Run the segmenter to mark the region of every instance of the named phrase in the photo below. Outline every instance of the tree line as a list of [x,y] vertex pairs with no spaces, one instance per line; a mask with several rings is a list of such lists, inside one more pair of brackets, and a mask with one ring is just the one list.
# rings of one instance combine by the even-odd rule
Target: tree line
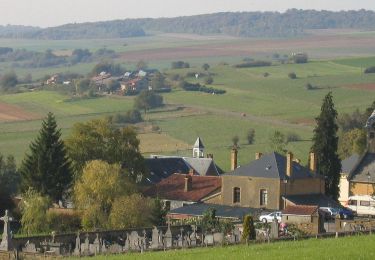
[[43,29],[37,27],[15,26],[0,26],[0,38],[59,39],[121,38],[126,37],[145,36],[147,31],[156,31],[174,33],[215,34],[223,34],[244,37],[287,37],[306,34],[306,30],[313,29],[340,29],[344,28],[361,29],[368,29],[370,30],[375,28],[375,12],[366,10],[333,12],[329,11],[304,10],[290,9],[283,13],[277,12],[228,12],[172,18],[142,19],[130,19],[90,23],[69,24],[60,26]]

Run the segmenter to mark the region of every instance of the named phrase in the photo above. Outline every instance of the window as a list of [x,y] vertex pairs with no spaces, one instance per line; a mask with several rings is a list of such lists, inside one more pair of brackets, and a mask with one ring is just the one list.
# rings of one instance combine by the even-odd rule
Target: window
[[233,203],[240,203],[240,196],[241,198],[240,193],[240,188],[236,187],[234,188],[233,189]]
[[169,201],[165,201],[165,210],[169,211],[171,206],[171,202]]
[[265,206],[267,205],[268,197],[267,190],[265,189],[261,189],[260,192],[260,206]]
[[348,204],[351,205],[356,206],[357,204],[357,200],[349,200]]
[[370,201],[360,201],[360,206],[370,206]]

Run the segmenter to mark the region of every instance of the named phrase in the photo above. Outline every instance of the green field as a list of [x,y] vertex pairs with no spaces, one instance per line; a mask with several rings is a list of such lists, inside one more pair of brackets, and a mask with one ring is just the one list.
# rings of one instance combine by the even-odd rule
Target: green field
[[[153,35],[145,38],[99,40],[54,41],[28,40],[12,41],[0,38],[0,46],[7,46],[14,42],[13,47],[42,51],[49,48],[55,51],[65,51],[77,48],[88,48],[92,50],[105,47],[115,50],[129,58],[120,58],[115,62],[120,62],[128,66],[134,66],[134,53],[141,55],[149,53],[153,58],[146,60],[151,68],[155,67],[170,75],[177,74],[184,76],[188,72],[205,72],[200,68],[206,61],[212,66],[209,70],[215,80],[212,87],[227,90],[225,95],[215,95],[198,92],[188,92],[177,89],[163,95],[168,106],[164,109],[154,111],[145,116],[146,122],[140,126],[141,147],[144,154],[157,153],[172,155],[190,155],[192,146],[197,136],[201,137],[205,145],[207,153],[213,153],[216,163],[225,170],[229,170],[229,157],[232,137],[238,135],[240,139],[239,161],[240,166],[254,159],[254,152],[269,152],[271,148],[269,138],[276,129],[286,134],[290,133],[299,134],[300,141],[288,143],[287,149],[292,151],[302,162],[306,163],[315,121],[313,120],[319,113],[322,99],[330,90],[333,94],[334,101],[339,114],[353,111],[358,108],[362,110],[369,106],[374,100],[375,87],[375,74],[363,74],[363,67],[375,65],[375,58],[369,55],[360,58],[362,51],[371,51],[372,46],[348,50],[350,46],[333,49],[328,45],[319,47],[320,41],[300,39],[280,40],[280,47],[278,40],[226,38],[188,35]],[[25,121],[0,120],[0,152],[4,154],[14,154],[19,163],[22,159],[25,152],[40,128],[41,119],[50,111],[54,113],[65,138],[75,122],[80,122],[120,112],[126,112],[133,107],[133,97],[108,96],[94,99],[72,100],[68,97],[51,91],[37,91],[33,92],[8,95],[0,95],[0,103],[15,105],[34,115],[34,119]],[[242,56],[271,60],[273,53],[290,53],[296,46],[305,50],[314,49],[311,56],[318,57],[324,56],[324,59],[312,59],[306,64],[281,64],[275,61],[272,66],[255,68],[235,68],[231,65],[240,62]],[[56,67],[45,69],[15,69],[18,74],[32,73],[34,78],[66,70],[73,72],[88,73],[94,64],[79,64],[74,66],[62,68]],[[181,59],[191,62],[191,69],[168,70],[171,61]],[[246,134],[249,128],[255,128],[255,143],[251,145],[246,144]],[[360,37],[370,40],[374,38],[372,34],[361,36],[348,34],[344,40],[349,42]],[[152,124],[161,128],[160,136],[148,130]],[[204,78],[185,78],[189,81],[204,83]],[[293,80],[288,77],[289,72],[295,72],[298,78]],[[233,54],[225,53],[226,48],[233,48]],[[211,44],[218,55],[209,52]],[[308,83],[314,86],[313,90],[305,89]],[[249,54],[245,56],[238,54],[236,50]],[[301,47],[300,41],[305,41],[306,46]],[[229,65],[218,65],[222,60]],[[0,64],[0,75],[3,68],[5,64]],[[172,57],[176,51],[176,58]],[[332,58],[341,55],[340,58]]]
[[258,259],[323,259],[375,259],[375,235],[371,236],[356,236],[340,238],[320,239],[311,239],[300,241],[279,242],[270,244],[251,245],[247,246],[242,245],[238,246],[222,247],[182,250],[173,250],[165,252],[160,252],[129,254],[114,256],[99,256],[92,259],[104,259],[108,260],[125,259]]

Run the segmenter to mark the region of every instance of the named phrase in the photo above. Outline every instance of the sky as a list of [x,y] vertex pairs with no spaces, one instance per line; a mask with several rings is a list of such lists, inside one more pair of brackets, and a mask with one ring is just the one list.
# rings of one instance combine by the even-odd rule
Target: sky
[[130,18],[159,17],[171,17],[201,14],[228,11],[284,11],[291,8],[303,9],[330,10],[355,10],[362,9],[375,10],[375,0],[0,0],[0,25],[12,24],[15,25],[28,25],[46,27],[70,23],[88,22]]

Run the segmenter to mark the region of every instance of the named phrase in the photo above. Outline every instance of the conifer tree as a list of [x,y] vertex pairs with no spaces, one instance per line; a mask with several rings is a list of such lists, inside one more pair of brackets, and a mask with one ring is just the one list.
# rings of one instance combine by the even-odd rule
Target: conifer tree
[[317,125],[314,131],[312,151],[316,154],[317,160],[317,172],[325,177],[325,194],[337,200],[339,195],[339,185],[341,166],[341,162],[337,153],[338,147],[338,138],[337,133],[338,127],[336,123],[337,115],[337,111],[335,110],[331,92],[330,92],[324,98],[319,117],[316,118]]
[[61,137],[60,129],[58,129],[54,115],[50,112],[42,123],[41,129],[35,141],[30,144],[30,152],[26,154],[21,166],[20,170],[22,177],[22,187],[25,192],[30,187],[41,193],[41,195],[48,195],[52,200],[57,201],[62,198],[63,194],[70,186],[72,179],[72,175],[70,163],[66,155],[65,147]]

